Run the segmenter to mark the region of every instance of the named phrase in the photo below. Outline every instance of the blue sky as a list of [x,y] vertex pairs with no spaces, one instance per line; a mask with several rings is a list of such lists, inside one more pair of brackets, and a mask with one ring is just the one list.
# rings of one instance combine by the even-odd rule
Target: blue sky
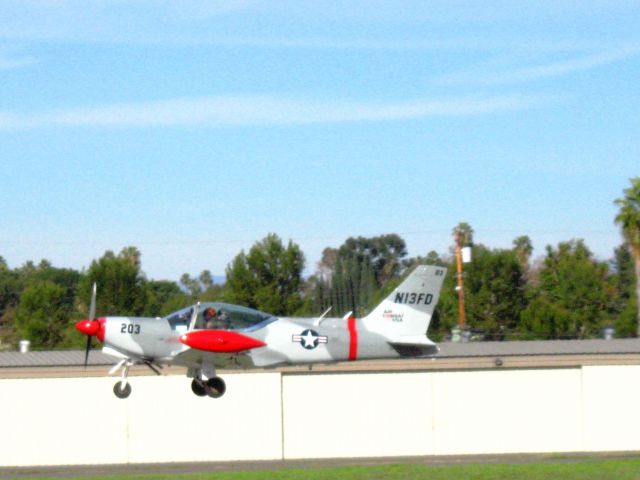
[[534,255],[542,255],[546,244],[582,237],[599,258],[606,259],[620,242],[613,201],[640,171],[640,4],[636,1],[308,1],[3,0],[0,4],[0,253],[12,267],[46,258],[57,266],[84,268],[105,251],[135,244],[143,253],[143,268],[149,277],[176,279],[184,272],[195,274],[206,268],[219,276],[234,256],[271,232],[299,243],[307,257],[307,274],[312,272],[324,246],[338,246],[349,236],[397,232],[407,240],[411,256],[435,250],[445,254],[452,242],[451,229],[462,220],[472,224],[476,241],[492,247],[508,247],[516,236],[526,234],[534,240]]

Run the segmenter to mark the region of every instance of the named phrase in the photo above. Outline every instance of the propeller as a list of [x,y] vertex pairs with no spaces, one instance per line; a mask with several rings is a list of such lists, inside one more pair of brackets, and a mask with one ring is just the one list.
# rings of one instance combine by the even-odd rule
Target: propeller
[[88,363],[89,352],[91,348],[92,338],[95,335],[99,332],[101,326],[99,321],[95,320],[96,300],[97,286],[95,282],[93,285],[90,305],[89,310],[89,318],[76,323],[75,328],[87,336],[87,340],[85,352],[84,365],[85,369],[87,367]]
[[[93,323],[95,319],[96,302],[97,286],[94,281],[92,289],[92,293],[89,311],[89,321]],[[86,369],[88,362],[89,352],[91,347],[92,335],[87,335],[87,342],[85,352],[84,366]]]

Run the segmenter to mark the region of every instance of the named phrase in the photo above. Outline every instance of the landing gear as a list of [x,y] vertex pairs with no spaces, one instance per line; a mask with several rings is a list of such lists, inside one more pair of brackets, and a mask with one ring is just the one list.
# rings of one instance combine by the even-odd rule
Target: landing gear
[[127,398],[131,393],[132,389],[130,384],[125,381],[119,381],[114,384],[113,391],[116,396],[121,399]]
[[201,397],[207,396],[213,398],[219,398],[224,395],[226,388],[224,380],[216,375],[215,367],[213,362],[213,358],[204,358],[199,368],[190,368],[187,374],[192,379],[191,388],[194,394]]
[[213,377],[208,379],[205,386],[205,390],[207,395],[213,398],[218,398],[225,394],[226,389],[226,385],[224,381],[221,377]]
[[203,397],[207,395],[205,384],[201,381],[194,378],[191,384],[191,388],[194,394],[198,396]]
[[114,394],[119,398],[123,399],[127,398],[131,394],[132,388],[128,381],[128,373],[129,369],[133,364],[130,360],[124,359],[114,366],[109,373],[110,374],[115,373],[119,368],[123,368],[121,378],[121,380],[115,383],[113,389]]
[[191,383],[191,388],[194,394],[201,397],[208,396],[212,398],[220,398],[226,392],[226,385],[223,379],[219,377],[212,377],[205,381],[197,378],[194,378]]

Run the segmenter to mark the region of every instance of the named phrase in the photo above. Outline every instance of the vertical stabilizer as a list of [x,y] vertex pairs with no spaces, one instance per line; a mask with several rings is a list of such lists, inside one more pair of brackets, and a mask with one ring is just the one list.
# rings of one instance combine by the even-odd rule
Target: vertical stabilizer
[[431,344],[426,335],[440,293],[447,269],[443,267],[422,265],[417,267],[401,284],[366,317],[362,321],[364,326],[370,331],[381,334],[388,338],[390,343],[407,344]]

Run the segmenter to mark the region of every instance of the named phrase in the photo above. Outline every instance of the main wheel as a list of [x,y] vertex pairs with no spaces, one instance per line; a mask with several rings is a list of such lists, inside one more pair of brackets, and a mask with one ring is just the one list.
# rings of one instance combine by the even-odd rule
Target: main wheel
[[124,399],[126,398],[130,395],[132,390],[131,385],[127,383],[122,387],[122,383],[121,381],[114,384],[113,391],[117,398]]
[[226,389],[226,385],[223,379],[219,377],[214,377],[207,380],[205,389],[207,395],[213,398],[218,398],[225,394]]
[[194,394],[198,396],[202,397],[207,395],[206,387],[204,383],[195,379],[193,379],[191,384],[191,388]]

